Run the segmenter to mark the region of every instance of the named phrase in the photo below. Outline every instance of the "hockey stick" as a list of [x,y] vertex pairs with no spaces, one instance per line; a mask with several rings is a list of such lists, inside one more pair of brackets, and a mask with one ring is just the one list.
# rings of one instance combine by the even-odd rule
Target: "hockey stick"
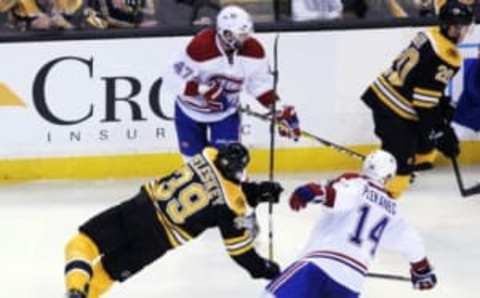
[[[319,137],[307,131],[301,130],[301,136],[310,139],[314,140],[328,147],[345,154],[360,160],[364,160],[366,156],[362,154],[345,147],[329,141]],[[273,117],[270,115],[275,114],[271,112],[264,114],[251,110],[250,106],[246,105],[245,107],[239,107],[240,112],[253,117],[266,121],[271,121]]]
[[469,188],[465,188],[464,185],[460,169],[458,163],[457,159],[454,157],[452,157],[451,160],[457,182],[458,187],[463,198],[464,197],[468,197],[473,195],[480,194],[480,183],[478,183]]
[[[269,179],[272,183],[274,180],[274,168],[275,139],[275,135],[276,117],[270,117],[270,139],[269,162]],[[268,226],[269,248],[269,260],[272,261],[274,256],[273,251],[273,199],[269,200],[268,207]],[[273,69],[273,92],[277,95],[278,75],[278,48],[279,34],[276,34],[273,48],[274,52],[273,54],[274,58]],[[271,104],[271,112],[274,116],[276,112],[276,100],[274,100],[272,106]]]
[[403,276],[397,275],[386,274],[378,273],[367,273],[367,277],[374,278],[385,279],[399,281],[406,281],[411,282],[411,278]]

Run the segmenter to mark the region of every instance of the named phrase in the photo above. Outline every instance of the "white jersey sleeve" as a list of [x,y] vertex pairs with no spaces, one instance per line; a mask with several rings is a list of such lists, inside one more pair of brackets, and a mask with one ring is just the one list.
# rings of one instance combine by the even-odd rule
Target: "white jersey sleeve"
[[384,235],[380,244],[384,248],[401,253],[410,263],[415,263],[425,258],[425,251],[423,242],[416,230],[413,229],[400,214],[397,214],[396,218],[391,224],[387,226]]
[[273,76],[270,70],[269,64],[267,59],[265,56],[257,60],[249,59],[251,69],[249,70],[250,74],[246,82],[246,89],[249,94],[256,98],[258,98],[270,91],[273,90],[273,85],[274,81]]

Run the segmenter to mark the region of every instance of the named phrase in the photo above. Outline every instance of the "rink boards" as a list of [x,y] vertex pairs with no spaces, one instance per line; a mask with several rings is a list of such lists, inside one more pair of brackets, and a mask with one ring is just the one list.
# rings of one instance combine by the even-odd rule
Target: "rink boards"
[[[0,115],[3,127],[0,131],[0,180],[19,180],[61,178],[89,178],[143,176],[161,174],[177,166],[182,159],[178,154],[173,122],[163,116],[172,116],[173,96],[164,80],[164,74],[171,60],[183,49],[189,38],[141,38],[135,39],[21,43],[3,44],[1,59],[5,69],[0,75]],[[326,32],[280,33],[278,68],[280,75],[278,90],[283,102],[296,105],[303,129],[321,137],[366,153],[376,145],[370,112],[359,99],[366,86],[388,65],[420,28],[403,28],[397,29],[362,30]],[[308,140],[297,142],[277,138],[276,170],[293,172],[357,167],[358,161]],[[252,172],[265,172],[268,168],[268,149],[270,140],[268,124],[245,116],[242,131],[242,140],[253,150]],[[480,163],[478,135],[466,136],[461,160],[465,163]],[[462,53],[469,59],[477,56],[476,48],[480,35],[478,31],[462,46]],[[274,34],[258,34],[264,45],[271,62]],[[459,73],[451,87],[454,97],[461,93],[463,73]],[[246,94],[241,101],[259,111],[264,109]],[[13,64],[12,56],[23,58]]]

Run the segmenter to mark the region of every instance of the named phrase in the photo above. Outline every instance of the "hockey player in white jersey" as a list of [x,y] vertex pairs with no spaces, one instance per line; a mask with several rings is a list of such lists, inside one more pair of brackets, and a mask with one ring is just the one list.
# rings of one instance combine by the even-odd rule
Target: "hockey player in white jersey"
[[[210,145],[217,147],[223,143],[240,142],[240,116],[238,111],[240,94],[244,90],[259,101],[264,107],[269,108],[279,98],[273,89],[273,76],[269,70],[269,66],[264,49],[260,41],[253,37],[253,25],[250,15],[244,10],[237,6],[227,6],[220,11],[217,17],[216,28],[208,28],[199,32],[189,43],[184,51],[173,63],[167,79],[169,86],[175,90],[176,97],[175,108],[175,123],[180,150],[183,155],[187,158],[201,152],[205,146]],[[300,134],[299,123],[294,107],[286,105],[277,115],[278,121],[282,123],[280,134],[297,140]]]
[[292,209],[296,211],[306,207],[309,202],[323,205],[329,210],[317,223],[306,246],[301,258],[288,267],[282,274],[267,286],[265,297],[288,298],[318,298],[322,297],[355,298],[360,295],[370,265],[379,247],[384,247],[400,252],[411,264],[411,279],[415,289],[424,290],[433,288],[436,283],[436,277],[426,257],[422,241],[413,228],[409,226],[399,212],[396,201],[392,200],[390,195],[384,188],[385,183],[396,174],[396,160],[389,152],[379,150],[367,156],[360,174],[345,174],[326,184],[310,183],[297,188],[292,195],[289,202]]

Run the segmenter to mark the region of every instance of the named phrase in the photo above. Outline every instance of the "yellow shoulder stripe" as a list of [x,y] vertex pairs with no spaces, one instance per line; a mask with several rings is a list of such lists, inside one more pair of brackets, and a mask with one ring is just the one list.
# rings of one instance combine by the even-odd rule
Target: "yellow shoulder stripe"
[[435,27],[428,30],[427,35],[430,41],[432,46],[439,58],[443,60],[452,66],[457,67],[461,67],[462,57],[460,52],[455,44],[440,33],[440,28]]
[[241,189],[241,186],[230,181],[225,179],[217,169],[213,163],[218,152],[215,148],[207,147],[202,153],[204,157],[208,160],[211,166],[214,170],[219,181],[222,187],[225,200],[228,206],[236,215],[241,216],[245,216],[247,208],[246,198]]

